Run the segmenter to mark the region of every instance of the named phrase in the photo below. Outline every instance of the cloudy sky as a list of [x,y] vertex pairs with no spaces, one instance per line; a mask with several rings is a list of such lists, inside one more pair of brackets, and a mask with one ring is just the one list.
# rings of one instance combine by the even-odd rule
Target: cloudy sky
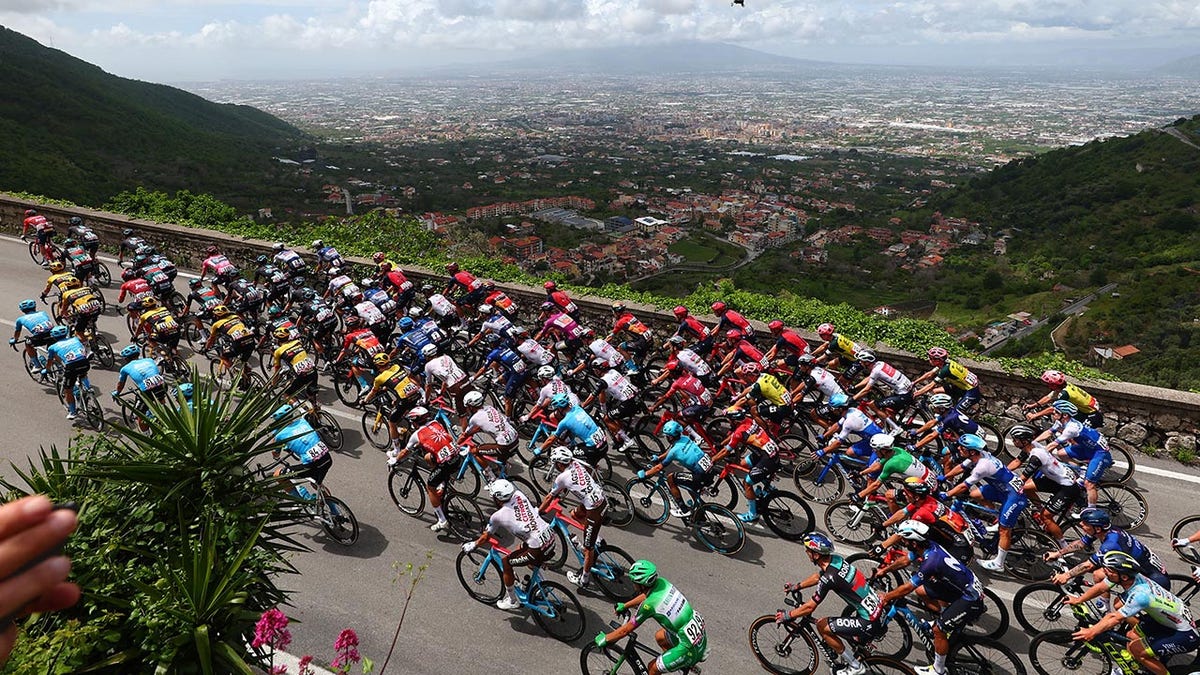
[[0,23],[124,76],[174,82],[223,78],[298,77],[396,72],[440,64],[482,62],[549,49],[689,40],[726,42],[791,56],[849,62],[912,64],[1153,63],[1200,52],[1200,0],[745,0],[745,7],[732,7],[727,0],[0,0]]

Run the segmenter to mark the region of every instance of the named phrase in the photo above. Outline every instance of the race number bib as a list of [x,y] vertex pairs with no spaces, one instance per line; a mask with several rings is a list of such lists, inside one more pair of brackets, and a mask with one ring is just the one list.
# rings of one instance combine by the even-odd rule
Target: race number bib
[[705,624],[702,616],[693,610],[693,618],[683,627],[682,632],[684,636],[692,646],[699,646],[705,637]]
[[704,454],[697,463],[697,467],[701,472],[706,473],[711,470],[713,465],[712,460],[707,454]]
[[313,371],[315,367],[315,364],[311,357],[306,356],[305,358],[293,364],[293,368],[296,375],[303,375]]
[[155,374],[144,379],[143,384],[143,388],[146,390],[154,389],[165,385],[165,379],[163,375],[159,374]]
[[606,435],[603,428],[599,428],[589,436],[588,442],[594,447],[598,448],[603,446],[606,441]]

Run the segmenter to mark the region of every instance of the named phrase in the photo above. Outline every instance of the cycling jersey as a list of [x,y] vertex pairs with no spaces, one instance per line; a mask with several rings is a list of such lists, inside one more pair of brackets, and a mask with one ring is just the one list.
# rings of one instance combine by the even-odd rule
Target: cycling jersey
[[189,305],[193,301],[197,303],[203,312],[208,312],[214,307],[222,303],[222,299],[219,293],[211,287],[202,287],[189,293],[187,300]]
[[223,255],[217,254],[207,258],[202,262],[201,276],[204,276],[210,269],[219,278],[236,273],[236,267]]
[[482,282],[469,272],[463,271],[459,271],[452,276],[449,281],[448,287],[457,286],[465,292],[472,292],[482,288]]
[[630,312],[624,312],[615,320],[612,331],[615,335],[625,331],[634,337],[640,337],[650,334],[650,330],[648,326],[639,320]]
[[[1155,582],[1142,575],[1138,575],[1130,587],[1119,594],[1124,604],[1119,610],[1123,616],[1130,618],[1142,613],[1161,626],[1177,631],[1195,631],[1195,624],[1187,604]],[[1109,588],[1120,588],[1109,581]]]
[[127,379],[132,381],[139,390],[145,392],[165,387],[166,381],[160,370],[156,361],[152,358],[140,358],[132,361],[122,367],[119,372],[118,387],[122,386]]
[[790,391],[773,375],[769,373],[762,373],[750,387],[752,394],[776,406],[789,406],[792,402]]
[[377,306],[370,301],[364,299],[354,305],[354,310],[357,316],[359,316],[367,326],[373,326],[385,322],[386,318]]
[[958,599],[978,600],[982,594],[983,587],[980,581],[964,563],[949,553],[940,545],[930,542],[924,552],[919,556],[910,552],[910,559],[920,564],[909,580],[916,587],[924,587],[928,597],[938,600],[950,602]]
[[882,429],[858,408],[850,407],[839,422],[839,430],[836,437],[842,444],[851,443],[858,454],[867,454],[863,450],[869,450],[869,445],[865,445],[873,435],[883,433]]
[[353,346],[368,358],[376,354],[384,351],[384,347],[373,333],[368,329],[362,328],[346,334],[343,340],[343,351]]
[[699,355],[694,351],[690,349],[679,349],[672,357],[666,365],[667,369],[672,369],[677,366],[681,367],[688,372],[700,378],[704,378],[712,374],[712,370],[708,363]]
[[674,462],[679,464],[694,475],[705,474],[712,470],[713,465],[711,459],[699,446],[695,440],[685,434],[675,441],[660,464],[665,467]]
[[912,389],[912,382],[907,376],[889,364],[880,361],[875,363],[868,375],[870,382],[884,385],[895,394],[900,395],[908,394]]
[[1055,441],[1064,448],[1070,457],[1081,461],[1089,460],[1098,452],[1108,452],[1108,445],[1107,440],[1100,431],[1088,426],[1077,420],[1070,419],[1064,424],[1056,422],[1051,429],[1058,432],[1055,437]]
[[574,458],[556,478],[550,492],[550,496],[556,496],[564,492],[569,491],[579,499],[584,509],[591,510],[604,505],[606,500],[604,493],[601,487],[592,476],[588,466]]
[[268,264],[263,265],[256,269],[255,274],[255,280],[263,279],[267,283],[272,286],[281,286],[287,284],[289,279],[288,275],[284,270],[273,264]]
[[336,313],[332,307],[326,302],[319,298],[314,298],[313,300],[304,302],[298,305],[300,311],[303,317],[321,325],[328,327],[336,324]]
[[[265,297],[261,289],[250,281],[240,277],[228,283],[228,288],[230,293],[230,297],[242,302],[244,306],[252,306],[262,302]],[[150,285],[155,285],[152,281]]]
[[598,425],[583,408],[578,405],[573,405],[564,415],[557,425],[554,431],[554,436],[558,438],[571,437],[578,443],[593,449],[601,448],[607,446],[607,436],[603,428]]
[[580,401],[578,397],[564,381],[557,374],[541,387],[536,405],[544,408],[556,394],[562,393],[567,394],[569,400],[572,407],[578,406]]
[[480,328],[480,334],[491,332],[498,335],[507,340],[511,340],[514,325],[506,316],[499,312],[495,312],[484,320]]
[[1059,392],[1055,400],[1064,400],[1068,401],[1076,406],[1080,413],[1089,414],[1096,412],[1099,408],[1099,404],[1093,396],[1081,388],[1068,382],[1063,389]]
[[569,315],[564,312],[560,312],[552,315],[543,325],[543,332],[559,335],[563,339],[567,341],[576,341],[581,340],[586,330],[581,326]]
[[141,314],[141,322],[148,327],[151,334],[156,336],[173,334],[179,331],[179,326],[173,314],[167,309],[163,307],[159,307]]
[[955,439],[964,434],[976,434],[979,428],[978,423],[971,419],[963,412],[955,408],[951,408],[941,415],[936,422],[940,432],[944,435],[950,435]]
[[828,351],[838,356],[848,359],[853,359],[855,354],[862,350],[857,343],[850,339],[839,333],[835,333],[827,344],[829,344]]
[[65,257],[76,267],[85,266],[94,262],[93,258],[86,250],[79,246],[74,246],[64,250]]
[[319,261],[326,267],[341,267],[343,263],[342,255],[333,246],[325,246],[320,248],[316,251],[316,255]]
[[273,364],[277,367],[285,363],[290,368],[296,376],[300,376],[315,372],[316,366],[314,359],[308,353],[301,342],[297,339],[293,339],[282,344],[273,351]]
[[564,312],[572,315],[577,312],[577,307],[564,292],[555,290],[548,295],[550,301],[552,302]]
[[1060,486],[1074,486],[1078,478],[1074,471],[1055,457],[1040,443],[1034,443],[1029,452],[1026,461],[1027,466],[1036,466],[1037,475],[1043,476]]
[[901,448],[894,448],[891,457],[882,464],[878,480],[885,482],[893,476],[914,477],[918,478],[932,487],[936,485],[936,477],[929,468],[906,450]]
[[748,321],[739,313],[730,309],[726,309],[719,319],[716,331],[722,333],[730,329],[736,329],[740,331],[745,335],[752,338],[754,334],[754,329]]
[[817,586],[812,595],[812,600],[819,604],[831,591],[842,598],[848,606],[853,607],[859,617],[874,622],[883,617],[883,606],[875,590],[856,566],[837,554],[832,554],[830,564],[821,572]]
[[755,457],[772,458],[777,455],[777,446],[764,429],[759,426],[752,418],[748,418],[739,424],[733,431],[728,446],[733,448],[747,447]]
[[490,351],[484,360],[489,364],[498,364],[509,376],[525,373],[527,369],[526,364],[517,353],[507,347],[499,347]]
[[954,511],[931,495],[926,495],[909,504],[904,507],[907,517],[930,526],[932,533],[940,532],[944,534],[961,535],[973,539],[971,529],[966,519],[959,512]]
[[427,381],[438,381],[449,387],[453,387],[464,381],[467,376],[450,355],[441,355],[432,359],[425,365],[424,370]]
[[100,298],[88,286],[63,293],[62,300],[63,306],[69,310],[70,314],[77,317],[98,315],[103,309]]
[[373,388],[392,391],[401,402],[419,401],[423,396],[423,391],[409,375],[407,370],[397,364],[393,364],[375,376]]
[[69,337],[54,343],[48,347],[48,355],[51,357],[56,357],[63,363],[64,367],[87,364],[88,362],[86,350],[81,341],[76,337]]
[[23,234],[31,228],[35,229],[39,234],[47,232],[53,233],[54,229],[54,224],[41,214],[24,218],[23,223]]
[[20,315],[15,321],[15,325],[17,329],[18,337],[22,329],[30,333],[30,341],[36,343],[38,338],[49,338],[49,333],[53,328],[55,324],[44,310]]
[[951,359],[947,359],[945,363],[940,367],[935,375],[935,379],[943,384],[964,392],[978,387],[978,377],[967,368]]
[[540,516],[535,505],[520,490],[516,490],[504,505],[499,508],[489,519],[486,529],[489,534],[493,534],[499,529],[508,532],[522,541],[526,547],[539,550],[554,544],[553,528]]
[[819,366],[814,366],[805,379],[809,389],[815,388],[823,394],[826,400],[837,394],[844,394],[844,390],[834,375],[824,368]]
[[457,312],[455,305],[442,294],[434,294],[427,297],[431,310],[440,317],[454,316]]
[[[1094,565],[1100,565],[1105,554],[1111,551],[1121,551],[1127,553],[1137,561],[1141,567],[1141,573],[1151,577],[1161,575],[1165,576],[1165,568],[1160,558],[1134,536],[1119,528],[1112,528],[1100,535],[1098,550],[1089,558]],[[1098,538],[1085,534],[1080,539],[1085,547],[1091,547]]]
[[513,300],[501,291],[497,290],[487,295],[485,299],[485,304],[491,305],[499,310],[509,316],[513,316],[517,309],[516,305]]
[[610,368],[614,368],[625,362],[625,357],[614,347],[608,342],[601,338],[597,338],[588,345],[589,349],[596,358],[603,359]]
[[399,305],[385,290],[373,288],[369,288],[364,291],[364,297],[372,303],[385,317],[393,314],[399,309]]
[[432,456],[436,465],[446,464],[454,459],[457,454],[454,444],[454,440],[439,421],[431,421],[420,427],[409,436],[406,446],[409,450],[420,448]]
[[733,347],[732,352],[734,355],[734,362],[740,364],[753,363],[757,364],[761,367],[766,367],[766,361],[764,353],[756,347],[744,339],[738,341]]
[[138,301],[150,296],[153,292],[149,284],[143,279],[139,277],[123,283],[120,287],[120,293],[118,297],[118,303],[124,302],[127,293],[133,301]]
[[605,391],[610,399],[616,402],[625,402],[635,400],[638,395],[638,390],[626,376],[611,368],[601,376],[599,385],[600,391]]
[[555,359],[554,355],[537,341],[531,338],[527,338],[515,346],[516,350],[528,364],[534,367],[538,367],[551,364]]
[[707,340],[710,335],[710,330],[694,317],[688,316],[681,321],[677,329],[675,334],[687,336],[689,335],[699,341]]
[[777,353],[781,352],[797,356],[801,356],[811,351],[806,340],[793,330],[784,328],[781,332],[775,343]]
[[348,298],[358,294],[361,291],[348,275],[343,274],[334,277],[330,279],[327,285],[327,295],[336,295],[340,294]]
[[468,425],[488,434],[493,437],[495,443],[504,446],[512,445],[518,440],[517,432],[512,423],[503,413],[491,405],[482,407],[469,418]]
[[70,281],[76,279],[74,273],[67,271],[60,272],[50,275],[47,279],[47,286],[52,286],[57,287],[60,291],[64,290],[65,284]]
[[694,610],[684,595],[666,579],[660,576],[630,621],[636,626],[653,619],[671,636],[676,644],[659,658],[662,664],[674,670],[695,664],[704,659],[707,653],[707,639],[704,618]]
[[972,486],[978,485],[980,493],[984,499],[1002,504],[998,520],[1000,526],[1010,528],[1015,525],[1021,513],[1028,506],[1028,499],[1023,491],[1024,483],[1023,477],[1014,475],[1001,461],[984,451],[976,463],[966,459],[962,464],[964,468],[970,468],[971,472],[965,479],[966,484]]
[[668,391],[668,396],[679,392],[684,396],[687,404],[706,406],[711,406],[713,402],[712,393],[694,376],[690,374],[684,374],[674,380]]
[[293,250],[289,249],[285,249],[274,254],[273,261],[280,266],[295,272],[304,270],[306,265],[302,257]]
[[231,315],[226,317],[219,319],[212,324],[211,330],[212,334],[223,335],[236,344],[254,339],[254,332],[247,328],[239,317],[235,315]]
[[328,455],[329,450],[318,433],[303,417],[299,417],[276,433],[275,440],[284,444],[284,449],[299,459],[302,464],[307,465],[315,462]]

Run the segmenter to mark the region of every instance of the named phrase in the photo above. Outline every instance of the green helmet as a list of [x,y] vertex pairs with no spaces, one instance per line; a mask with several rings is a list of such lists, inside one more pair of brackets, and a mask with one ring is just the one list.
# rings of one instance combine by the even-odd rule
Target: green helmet
[[657,581],[658,575],[656,567],[652,562],[643,559],[633,563],[629,569],[628,574],[629,579],[636,584],[642,586],[651,586]]

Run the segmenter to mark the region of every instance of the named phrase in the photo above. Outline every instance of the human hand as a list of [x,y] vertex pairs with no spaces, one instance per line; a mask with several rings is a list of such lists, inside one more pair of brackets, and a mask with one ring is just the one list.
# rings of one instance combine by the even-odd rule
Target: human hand
[[606,646],[607,642],[607,636],[605,632],[601,632],[596,635],[593,641],[598,648],[602,648]]
[[1177,538],[1172,540],[1172,546],[1176,548],[1185,547],[1191,544],[1187,538]]
[[787,612],[783,610],[777,610],[775,617],[775,624],[782,624],[787,621],[789,617]]
[[464,553],[469,553],[476,549],[477,545],[475,541],[468,541],[463,544],[461,548]]

